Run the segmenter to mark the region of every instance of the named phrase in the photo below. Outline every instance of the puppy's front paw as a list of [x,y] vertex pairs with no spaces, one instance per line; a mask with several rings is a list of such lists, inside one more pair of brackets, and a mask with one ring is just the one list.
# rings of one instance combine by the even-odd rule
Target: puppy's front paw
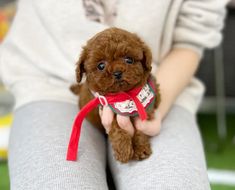
[[114,157],[119,161],[123,163],[127,163],[128,161],[132,159],[134,151],[133,150],[132,141],[132,137],[124,130],[118,127],[113,126],[111,129],[109,133],[109,137],[114,153]]
[[128,137],[128,138],[122,136],[122,138],[120,138],[119,145],[115,146],[113,146],[114,154],[114,155],[116,159],[117,160],[123,163],[127,163],[128,161],[132,159],[134,151],[133,150],[132,143],[132,139]]
[[151,149],[150,144],[145,144],[147,145],[139,145],[134,148],[134,152],[133,157],[134,160],[143,160],[147,158],[152,154],[152,150]]
[[149,137],[141,132],[140,131],[136,131],[133,138],[133,147],[134,151],[133,158],[135,160],[142,160],[147,158],[152,154],[151,145],[150,147]]

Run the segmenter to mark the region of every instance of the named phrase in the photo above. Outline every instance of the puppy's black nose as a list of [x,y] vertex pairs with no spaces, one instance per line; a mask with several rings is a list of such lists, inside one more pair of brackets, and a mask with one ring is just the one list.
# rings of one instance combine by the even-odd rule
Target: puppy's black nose
[[115,71],[113,74],[116,80],[117,78],[118,80],[122,78],[122,72],[120,71]]

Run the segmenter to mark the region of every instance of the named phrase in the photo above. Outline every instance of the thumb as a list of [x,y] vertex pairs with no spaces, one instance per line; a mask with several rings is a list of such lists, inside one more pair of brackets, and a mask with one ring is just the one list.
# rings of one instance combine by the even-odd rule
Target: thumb
[[112,123],[114,117],[114,113],[113,112],[109,107],[110,106],[104,106],[102,111],[100,111],[101,122],[104,127],[106,131],[106,133],[109,133]]
[[144,122],[138,117],[137,116],[134,120],[134,124],[135,128],[141,131],[144,129]]

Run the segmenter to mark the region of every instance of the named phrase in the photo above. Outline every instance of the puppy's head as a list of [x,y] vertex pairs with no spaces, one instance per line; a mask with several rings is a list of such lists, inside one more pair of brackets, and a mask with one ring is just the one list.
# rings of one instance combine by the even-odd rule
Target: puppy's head
[[121,29],[115,28],[111,28],[103,31],[99,33],[89,40],[84,48],[82,52],[76,68],[77,81],[80,82],[82,78],[83,73],[86,73],[86,81],[89,87],[93,91],[101,93],[99,94],[113,93],[121,91],[127,91],[135,87],[142,85],[147,82],[147,80],[150,74],[152,57],[149,49],[140,38],[136,35]]

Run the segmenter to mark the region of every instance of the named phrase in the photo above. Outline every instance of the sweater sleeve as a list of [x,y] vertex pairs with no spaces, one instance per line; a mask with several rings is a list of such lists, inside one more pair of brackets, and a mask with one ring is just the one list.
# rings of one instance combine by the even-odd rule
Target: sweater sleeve
[[204,48],[213,48],[217,46],[221,42],[222,38],[221,30],[223,29],[224,25],[224,20],[226,13],[226,5],[229,0],[188,0],[184,1],[179,12],[178,18],[176,22],[176,27],[173,35],[173,47],[190,48],[198,52],[201,57]]

